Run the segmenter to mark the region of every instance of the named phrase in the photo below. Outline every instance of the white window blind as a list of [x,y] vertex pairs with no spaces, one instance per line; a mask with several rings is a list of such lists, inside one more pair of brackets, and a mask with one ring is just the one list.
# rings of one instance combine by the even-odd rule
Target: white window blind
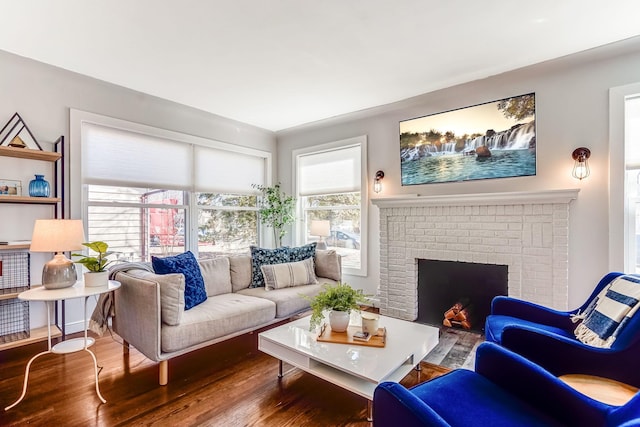
[[195,146],[195,191],[202,192],[245,194],[254,194],[258,192],[256,189],[252,188],[252,184],[265,185],[265,157],[200,146]]
[[82,122],[82,151],[83,181],[87,184],[101,184],[170,189],[190,189],[192,181],[192,145],[161,138],[90,123]]
[[625,104],[625,139],[627,142],[625,145],[625,165],[627,170],[636,170],[640,169],[640,96],[626,98]]
[[308,196],[324,194],[336,194],[360,191],[361,185],[361,149],[359,145],[347,147],[299,156],[298,160],[299,182],[298,191],[300,196]]

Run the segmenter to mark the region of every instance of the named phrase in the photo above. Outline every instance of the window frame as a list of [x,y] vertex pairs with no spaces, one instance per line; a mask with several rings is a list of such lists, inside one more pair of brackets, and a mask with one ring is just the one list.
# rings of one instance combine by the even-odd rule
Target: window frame
[[[73,165],[70,169],[69,191],[72,196],[69,201],[69,212],[71,218],[82,218],[86,232],[88,225],[88,188],[84,181],[82,155],[82,123],[88,123],[169,140],[190,145],[192,153],[196,151],[194,147],[199,146],[227,151],[234,153],[260,157],[264,162],[264,185],[271,185],[273,164],[271,152],[205,138],[151,126],[74,109],[70,109],[70,136],[69,165]],[[195,172],[192,166],[191,185],[187,188],[182,189],[185,193],[187,207],[185,218],[185,249],[198,254],[198,206],[194,184]],[[269,241],[268,234],[258,222],[257,228],[258,243],[262,244]],[[192,158],[193,165],[196,159]],[[112,184],[119,186],[123,184]],[[76,195],[81,197],[72,197]]]
[[343,267],[343,273],[346,275],[361,276],[366,277],[368,270],[368,207],[369,203],[367,179],[367,135],[359,136],[316,145],[310,147],[298,149],[292,151],[292,165],[293,172],[292,181],[293,192],[297,201],[296,211],[297,215],[300,220],[296,222],[293,232],[294,242],[298,245],[302,245],[305,241],[305,209],[302,205],[302,196],[299,195],[299,157],[301,156],[347,148],[351,146],[360,146],[360,165],[361,169],[360,186],[360,269]]

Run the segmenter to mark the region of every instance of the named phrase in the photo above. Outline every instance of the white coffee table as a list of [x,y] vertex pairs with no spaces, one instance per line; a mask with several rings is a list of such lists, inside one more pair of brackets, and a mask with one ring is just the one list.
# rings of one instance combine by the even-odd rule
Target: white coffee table
[[[317,333],[309,331],[309,317],[305,317],[258,334],[258,343],[259,350],[279,359],[279,378],[283,377],[282,364],[284,362],[366,398],[368,402],[368,417],[371,421],[373,393],[377,385],[385,381],[400,381],[438,344],[439,330],[434,327],[384,316],[380,316],[379,326],[387,329],[386,346],[382,348],[336,343],[320,342],[316,340]],[[360,316],[356,315],[351,318],[351,325],[359,325]]]

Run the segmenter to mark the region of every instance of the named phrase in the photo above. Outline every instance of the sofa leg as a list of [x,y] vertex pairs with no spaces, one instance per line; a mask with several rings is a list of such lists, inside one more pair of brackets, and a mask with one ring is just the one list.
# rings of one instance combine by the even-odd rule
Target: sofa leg
[[163,386],[168,384],[168,360],[164,360],[159,362],[159,384]]
[[128,355],[130,350],[130,344],[125,340],[123,340],[123,354]]

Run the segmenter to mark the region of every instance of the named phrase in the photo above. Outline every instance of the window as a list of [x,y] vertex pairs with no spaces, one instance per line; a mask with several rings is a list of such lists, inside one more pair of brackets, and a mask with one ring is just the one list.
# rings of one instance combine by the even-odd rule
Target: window
[[640,272],[640,83],[610,89],[610,139],[609,190],[610,194],[609,219],[610,240],[609,245],[609,267],[611,271]]
[[627,231],[627,251],[626,256],[628,269],[624,271],[640,273],[640,94],[625,99],[625,186],[626,225]]
[[257,196],[253,195],[222,194],[210,193],[197,193],[198,219],[198,251],[201,258],[207,258],[224,254],[233,254],[246,252],[250,245],[256,245],[258,241],[258,219]]
[[88,185],[87,216],[87,241],[101,240],[109,243],[110,250],[116,252],[119,260],[128,261],[150,260],[150,255],[167,256],[185,252],[185,219],[189,208],[185,203],[185,193],[177,190],[162,190],[143,188]]
[[259,244],[256,191],[250,184],[265,184],[270,168],[270,153],[227,144],[78,111],[71,110],[72,144],[82,149],[70,160],[81,167],[72,169],[72,193],[83,195],[81,204],[72,215],[84,218],[88,241],[102,240],[107,242],[120,259],[128,261],[149,261],[151,255],[166,256],[190,250],[203,258],[248,251],[249,245]]
[[[366,158],[366,138],[364,136],[314,147],[312,150],[297,150],[294,154],[296,177],[296,193],[298,200],[300,222],[296,234],[298,243],[322,242],[330,249],[335,249],[342,257],[342,264],[346,274],[366,275],[366,178],[363,173],[366,169],[363,165]],[[320,227],[320,232],[315,226],[321,221],[329,227]],[[318,233],[323,235],[315,235],[311,232]]]

